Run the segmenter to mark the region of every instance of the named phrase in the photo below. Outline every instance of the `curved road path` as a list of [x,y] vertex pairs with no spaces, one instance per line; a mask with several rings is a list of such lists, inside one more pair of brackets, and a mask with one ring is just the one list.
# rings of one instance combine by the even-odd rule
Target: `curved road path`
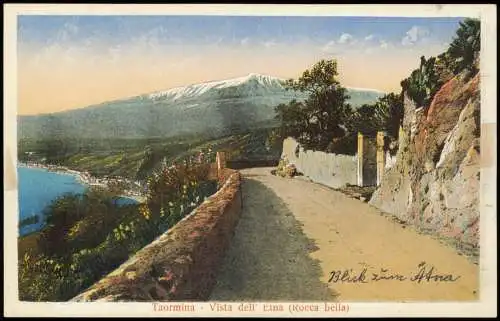
[[[211,297],[215,301],[287,301],[291,300],[310,301],[438,301],[477,300],[479,295],[479,267],[449,247],[430,237],[391,221],[372,206],[317,184],[298,178],[290,179],[270,175],[271,167],[242,170],[243,178],[243,211]],[[431,276],[452,274],[453,281],[435,281],[424,277],[421,281],[410,279],[418,273],[418,264],[425,262],[426,273],[433,266]],[[352,282],[333,282],[331,271],[354,270],[349,275]],[[373,280],[373,273],[378,274],[380,281]],[[359,275],[366,268],[365,277]],[[382,268],[388,270],[380,274]]]

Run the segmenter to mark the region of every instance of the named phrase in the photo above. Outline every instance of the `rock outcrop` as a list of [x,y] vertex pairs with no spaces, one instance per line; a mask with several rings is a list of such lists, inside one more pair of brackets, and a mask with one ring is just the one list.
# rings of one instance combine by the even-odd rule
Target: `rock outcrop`
[[445,83],[435,95],[430,106],[418,106],[405,95],[404,108],[404,118],[399,139],[399,147],[395,164],[391,168],[387,168],[380,186],[372,196],[370,203],[376,207],[420,228],[442,236],[449,237],[473,248],[479,246],[479,220],[480,130],[480,107],[479,74],[471,79],[463,72]]

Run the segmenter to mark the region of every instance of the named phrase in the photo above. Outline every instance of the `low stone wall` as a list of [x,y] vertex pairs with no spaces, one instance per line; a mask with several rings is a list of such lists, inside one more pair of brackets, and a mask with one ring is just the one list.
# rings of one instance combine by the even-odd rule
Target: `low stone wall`
[[219,182],[223,184],[219,191],[210,197],[192,212],[173,227],[150,244],[142,249],[117,269],[76,297],[71,300],[75,302],[100,301],[198,301],[207,300],[216,281],[216,276],[219,265],[228,247],[241,213],[241,177],[239,172],[226,168],[218,175]]
[[317,151],[305,151],[298,143],[295,139],[289,137],[283,141],[283,148],[282,157],[285,156],[289,162],[294,164],[298,171],[315,182],[334,188],[339,188],[348,184],[357,185],[357,156],[344,155],[338,154],[333,154]]

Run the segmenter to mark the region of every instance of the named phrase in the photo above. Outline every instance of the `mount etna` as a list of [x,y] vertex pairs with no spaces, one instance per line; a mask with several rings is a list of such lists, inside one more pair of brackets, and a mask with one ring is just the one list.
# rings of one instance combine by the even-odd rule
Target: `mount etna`
[[[196,134],[201,134],[215,137],[236,132],[274,126],[275,106],[281,103],[286,103],[293,99],[301,100],[305,98],[304,93],[286,90],[283,84],[283,79],[266,75],[252,73],[243,77],[200,83],[103,103],[73,110],[49,114],[18,116],[18,135],[19,139],[34,138],[51,138],[59,136],[82,138],[132,138],[169,137]],[[372,103],[385,93],[373,89],[347,88],[351,104],[354,108],[366,103]]]

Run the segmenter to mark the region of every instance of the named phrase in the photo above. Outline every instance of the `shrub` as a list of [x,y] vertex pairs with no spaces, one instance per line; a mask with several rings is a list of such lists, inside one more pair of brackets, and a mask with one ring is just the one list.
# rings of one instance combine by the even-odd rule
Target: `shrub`
[[274,173],[275,175],[283,177],[287,177],[291,178],[298,175],[297,169],[296,168],[294,164],[289,163],[289,161],[285,158],[281,158],[278,164],[277,168]]
[[114,195],[103,190],[88,191],[83,195],[66,195],[54,201],[47,211],[47,226],[40,234],[39,242],[40,254],[36,256],[27,253],[19,262],[19,283],[20,299],[30,301],[64,301],[70,299],[116,268],[128,258],[175,224],[216,190],[217,182],[207,180],[208,168],[206,162],[210,157],[187,158],[182,164],[165,165],[160,168],[149,178],[147,186],[147,201],[141,205],[115,206]]
[[413,71],[410,76],[402,81],[401,85],[403,89],[412,100],[419,106],[429,106],[431,100],[435,94],[443,84],[440,80],[440,77],[437,72],[435,67],[436,61],[436,57],[430,57],[427,61],[424,56],[421,56],[419,68]]

